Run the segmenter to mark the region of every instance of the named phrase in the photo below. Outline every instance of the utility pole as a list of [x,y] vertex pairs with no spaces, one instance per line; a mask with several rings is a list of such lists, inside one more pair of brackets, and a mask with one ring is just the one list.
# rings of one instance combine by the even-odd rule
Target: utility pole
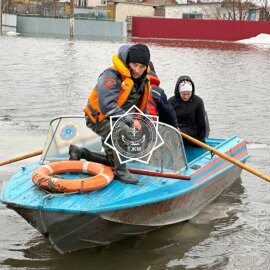
[[2,0],[0,0],[0,34],[2,37]]
[[74,0],[70,0],[70,7],[71,11],[70,20],[70,37],[74,37],[74,21],[75,23],[74,16]]

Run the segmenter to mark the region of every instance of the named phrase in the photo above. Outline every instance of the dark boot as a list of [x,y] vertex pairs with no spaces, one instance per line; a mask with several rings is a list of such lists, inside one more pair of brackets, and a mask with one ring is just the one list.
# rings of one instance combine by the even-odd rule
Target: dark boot
[[81,154],[80,147],[78,147],[76,146],[71,144],[69,148],[69,156],[70,154],[69,160],[80,160],[81,158]]
[[107,166],[112,166],[114,165],[110,163],[105,153],[101,152],[94,152],[89,150],[85,148],[81,148],[82,155],[80,156],[84,159],[88,161],[99,163],[103,164]]
[[115,162],[115,167],[114,171],[115,179],[116,179],[124,183],[129,184],[136,184],[139,182],[137,178],[135,177],[127,170],[126,165],[127,164],[121,164],[118,158],[115,153],[114,164]]
[[73,160],[77,160],[84,159],[88,161],[93,162],[100,163],[108,166],[112,166],[114,164],[110,164],[105,154],[106,153],[98,152],[93,152],[89,150],[86,148],[82,148],[74,145],[70,145],[69,152],[70,158],[68,159]]

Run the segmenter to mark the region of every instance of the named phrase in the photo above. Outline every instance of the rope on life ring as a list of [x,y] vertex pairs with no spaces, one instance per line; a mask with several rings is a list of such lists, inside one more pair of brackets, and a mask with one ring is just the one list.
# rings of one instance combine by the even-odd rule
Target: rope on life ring
[[[40,167],[34,171],[32,177],[32,181],[39,187],[46,190],[56,192],[64,193],[81,192],[85,192],[99,189],[106,186],[111,182],[114,177],[113,170],[112,172],[111,168],[102,164],[98,163],[83,161],[61,161],[49,163]],[[53,175],[61,174],[63,173],[87,173],[95,176],[90,177],[77,179],[69,179],[57,178]]]

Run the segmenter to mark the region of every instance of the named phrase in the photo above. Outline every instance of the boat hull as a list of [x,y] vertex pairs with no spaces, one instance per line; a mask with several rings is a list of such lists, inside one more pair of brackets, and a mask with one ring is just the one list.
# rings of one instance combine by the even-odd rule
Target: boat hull
[[62,253],[72,252],[78,250],[90,248],[101,245],[106,245],[121,240],[130,236],[145,233],[160,227],[184,221],[196,216],[202,209],[227,189],[240,177],[241,169],[232,165],[224,174],[212,178],[212,180],[190,192],[174,198],[151,204],[120,210],[94,214],[89,213],[77,214],[39,210],[28,209],[9,204],[8,207],[13,209],[25,219],[42,234],[49,239],[55,249]]
[[79,250],[91,248],[98,246],[105,245],[115,242],[133,235],[142,234],[155,229],[155,226],[145,226],[119,223],[110,221],[105,219],[99,214],[74,214],[57,212],[41,211],[9,206],[9,208],[12,208],[50,241],[56,250],[62,254]]

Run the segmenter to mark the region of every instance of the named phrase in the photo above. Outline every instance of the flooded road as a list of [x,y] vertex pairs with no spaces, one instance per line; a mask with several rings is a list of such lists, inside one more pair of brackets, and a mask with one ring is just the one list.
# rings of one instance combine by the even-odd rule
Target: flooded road
[[[58,254],[47,240],[15,213],[0,204],[0,269],[119,269],[143,270],[218,269],[270,269],[269,251],[270,247],[270,184],[247,172],[243,171],[240,179],[226,192],[197,216],[187,222],[169,226],[145,235],[133,237],[108,246],[64,255]],[[122,44],[121,42],[1,36],[0,44],[0,161],[41,149],[45,142],[46,134],[50,120],[58,115],[71,114],[81,115],[89,93],[103,69],[111,65],[111,58]],[[270,97],[270,46],[232,43],[192,41],[152,41],[148,43],[156,71],[161,80],[161,85],[169,97],[173,94],[175,82],[180,75],[189,75],[195,83],[196,93],[204,99],[211,127],[210,137],[227,137],[236,135],[247,140],[250,157],[246,164],[270,176],[270,113],[269,109]],[[21,167],[36,161],[37,157],[0,167],[0,186],[1,191],[8,179]]]

